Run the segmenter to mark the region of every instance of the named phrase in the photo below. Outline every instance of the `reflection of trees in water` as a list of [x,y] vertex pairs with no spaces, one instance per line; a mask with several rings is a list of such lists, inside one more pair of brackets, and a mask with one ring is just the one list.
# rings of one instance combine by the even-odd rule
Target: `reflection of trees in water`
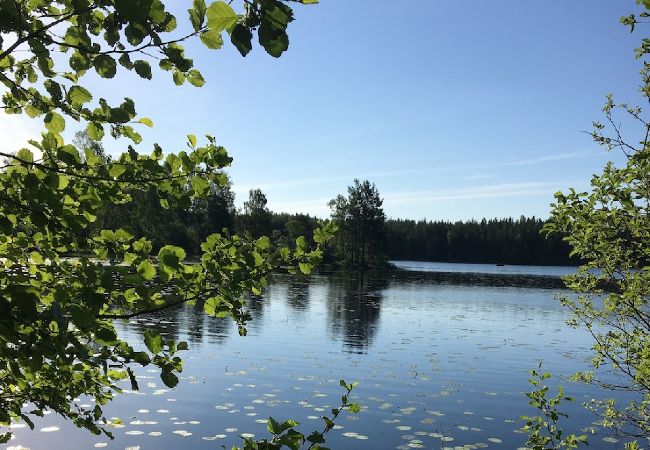
[[368,347],[373,344],[379,318],[382,295],[382,291],[387,285],[387,278],[380,273],[367,273],[363,274],[351,273],[342,273],[332,276],[328,292],[328,313],[329,329],[334,338],[343,338],[344,350],[353,353],[365,353]]
[[208,333],[208,343],[212,344],[213,343],[221,344],[225,343],[229,336],[234,325],[234,323],[231,317],[205,317],[205,323]]
[[127,330],[138,335],[139,341],[131,344],[137,346],[143,342],[143,338],[144,332],[148,329],[156,329],[166,340],[171,339],[177,342],[179,341],[180,330],[184,327],[179,323],[178,316],[180,308],[174,308],[167,311],[160,311],[142,316],[136,319],[128,320],[128,322],[122,322]]
[[204,321],[205,316],[203,312],[203,302],[198,302],[193,305],[189,305],[185,307],[184,322],[185,329],[187,333],[189,342],[192,343],[201,343],[203,339]]
[[310,280],[306,277],[293,277],[288,280],[287,287],[287,304],[295,310],[295,311],[302,312],[308,308],[310,299],[309,294]]
[[[272,300],[272,292],[286,300],[286,305],[299,315],[309,309],[311,287],[327,289],[327,317],[329,333],[332,339],[342,339],[344,351],[355,353],[365,353],[374,342],[379,319],[382,294],[388,283],[387,277],[380,273],[339,273],[326,277],[305,277],[285,275],[275,276],[273,282],[276,288],[281,287],[280,291],[268,289],[260,296],[249,295],[245,299],[245,310],[252,316],[247,325],[248,330],[258,330],[264,325],[263,321],[266,309]],[[139,341],[147,329],[154,328],[165,334],[165,338],[172,338],[177,342],[185,339],[194,344],[201,344],[207,336],[207,343],[224,343],[235,331],[235,325],[230,317],[219,318],[209,317],[203,313],[203,302],[199,301],[194,305],[185,305],[146,316],[130,322],[126,325],[129,330],[137,333]]]
[[138,338],[142,341],[144,333],[147,329],[156,329],[164,336],[165,340],[172,339],[176,342],[187,339],[190,343],[202,343],[204,335],[207,331],[208,343],[224,343],[230,334],[233,322],[230,317],[221,318],[209,317],[203,313],[203,301],[197,301],[196,305],[183,305],[143,316],[135,320],[131,320],[126,324],[126,328],[138,334]]
[[251,329],[259,330],[263,324],[262,322],[264,315],[266,304],[268,301],[269,290],[266,289],[261,296],[251,295],[246,296],[244,304],[245,305],[244,309],[250,314],[251,318],[246,324],[246,328]]

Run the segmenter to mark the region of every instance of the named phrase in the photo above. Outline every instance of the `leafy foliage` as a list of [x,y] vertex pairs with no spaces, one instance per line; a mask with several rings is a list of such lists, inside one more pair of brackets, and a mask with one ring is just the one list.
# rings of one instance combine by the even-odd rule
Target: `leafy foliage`
[[[45,133],[42,141],[31,143],[44,155],[38,162],[31,151],[23,149],[16,155],[5,155],[14,161],[0,173],[0,259],[4,269],[0,274],[0,340],[4,343],[0,348],[0,421],[7,424],[19,416],[29,423],[28,414],[21,409],[24,402],[31,402],[33,409],[29,413],[39,415],[49,408],[94,432],[100,431],[96,422],[102,418],[102,407],[118,390],[114,382],[130,374],[129,364],[134,362],[159,366],[163,383],[172,387],[178,381],[174,373],[182,370],[182,363],[176,354],[180,346],[151,332],[145,335],[146,352],[133,348],[116,335],[112,319],[126,319],[178,304],[206,298],[205,313],[217,316],[230,315],[238,324],[243,335],[248,314],[243,310],[242,296],[247,292],[260,293],[267,282],[267,274],[279,264],[294,266],[313,263],[319,258],[320,250],[297,249],[279,260],[272,252],[267,237],[253,241],[214,233],[202,245],[203,254],[198,264],[186,264],[183,248],[170,245],[162,247],[155,257],[149,240],[135,237],[124,229],[104,230],[94,237],[79,234],[95,220],[100,207],[128,202],[133,191],[152,191],[162,200],[189,201],[202,195],[194,189],[184,189],[188,179],[219,183],[220,169],[230,162],[225,150],[208,137],[206,145],[162,159],[162,148],[156,147],[151,155],[142,155],[132,150],[107,163],[88,150],[83,163],[75,147],[64,144],[59,135]],[[97,406],[89,410],[68,401],[81,395],[93,396]],[[112,258],[118,265],[105,265],[106,258]],[[68,259],[67,254],[84,255]]]
[[343,380],[340,380],[340,386],[344,388],[346,392],[341,398],[341,406],[331,409],[332,417],[323,416],[324,428],[320,431],[313,431],[308,437],[295,429],[300,424],[293,420],[288,420],[281,423],[271,418],[268,419],[267,430],[273,437],[269,440],[267,439],[255,441],[249,438],[245,438],[244,445],[241,450],[277,450],[286,447],[292,450],[298,450],[307,444],[307,449],[312,450],[328,450],[328,448],[321,445],[325,443],[325,435],[332,430],[335,424],[334,421],[345,409],[357,414],[360,410],[359,404],[350,402],[349,397],[352,390],[358,383],[347,383]]
[[135,235],[145,237],[152,242],[153,251],[157,251],[165,245],[170,244],[181,247],[192,257],[201,256],[200,245],[209,235],[226,229],[233,230],[235,213],[234,202],[234,194],[231,189],[230,179],[223,172],[219,177],[219,184],[211,183],[205,186],[194,183],[204,193],[200,198],[194,198],[189,202],[181,202],[171,198],[164,207],[154,191],[129,191],[132,200],[128,203],[101,208],[97,215],[97,219],[90,227],[90,233],[94,235],[105,229],[113,229],[122,228]]
[[[592,360],[594,371],[577,374],[576,378],[614,390],[623,390],[635,393],[635,399],[625,404],[619,404],[612,399],[592,402],[590,407],[601,414],[604,425],[629,435],[647,438],[650,434],[650,313],[648,308],[650,279],[650,142],[650,126],[641,108],[616,103],[610,95],[603,110],[607,123],[595,122],[592,135],[595,141],[609,150],[617,149],[625,155],[626,163],[622,168],[608,162],[601,174],[593,175],[590,193],[571,190],[567,193],[557,193],[550,220],[544,229],[551,234],[558,231],[566,234],[565,240],[572,246],[572,253],[585,260],[578,274],[566,278],[567,286],[577,292],[577,296],[565,296],[560,299],[573,313],[572,325],[585,327],[593,336],[595,354]],[[643,61],[641,93],[646,100],[650,99],[650,63]],[[628,139],[623,137],[620,123],[633,123],[640,133],[638,137]],[[638,57],[645,58],[650,50],[646,38],[637,52]],[[634,16],[621,18],[623,23],[632,27],[637,23]],[[616,375],[617,379],[606,378],[607,371]],[[645,9],[650,9],[650,3],[643,1]],[[649,17],[645,11],[641,16]]]
[[[201,260],[188,264],[184,248],[167,243],[155,251],[151,240],[120,228],[89,230],[102,211],[127,204],[138,196],[147,195],[165,210],[172,204],[188,207],[229,184],[222,170],[233,160],[211,135],[200,144],[195,136],[188,135],[188,150],[166,154],[157,143],[147,155],[130,146],[122,155],[109,159],[93,141],[101,140],[108,126],[112,135],[129,137],[136,144],[142,140],[134,125],[153,126],[151,119],[137,117],[133,100],[127,98],[117,107],[100,98],[92,109],[93,94],[79,82],[92,69],[102,78],[113,78],[121,70],[132,70],[147,80],[153,76],[151,60],[172,74],[175,84],[203,85],[204,80],[184,51],[181,42],[196,35],[210,48],[219,48],[224,32],[239,49],[250,49],[253,30],[258,32],[260,44],[275,57],[287,48],[286,27],[293,17],[290,7],[278,0],[246,0],[243,14],[235,13],[230,5],[220,1],[209,4],[195,0],[189,14],[193,32],[184,36],[172,36],[177,21],[160,0],[36,0],[27,2],[0,1],[0,80],[6,88],[2,101],[5,112],[44,118],[45,133],[15,154],[0,153],[4,161],[0,175],[0,426],[21,419],[33,427],[30,417],[52,411],[95,433],[108,432],[102,407],[119,391],[118,380],[129,379],[134,390],[138,387],[131,365],[156,365],[166,386],[176,386],[183,362],[178,355],[188,344],[164,339],[152,329],[145,333],[144,347],[134,348],[117,335],[114,322],[201,299],[208,315],[233,317],[243,335],[248,314],[243,307],[243,296],[248,292],[259,294],[266,285],[268,273],[281,265],[294,271],[317,264],[330,232],[320,229],[318,245],[275,251],[266,237],[253,240],[226,233],[208,234],[201,244]],[[87,123],[86,132],[72,146],[60,136],[66,127],[66,118]],[[79,396],[95,400],[92,409],[74,402]],[[60,50],[68,59],[52,56]],[[5,433],[0,442],[10,439]]]
[[527,422],[521,430],[530,434],[526,443],[527,447],[533,450],[556,450],[577,448],[581,445],[588,445],[586,435],[578,435],[570,434],[565,436],[562,428],[558,426],[559,419],[569,417],[557,409],[563,401],[574,401],[571,397],[565,395],[562,386],[557,387],[556,397],[548,398],[549,387],[543,383],[551,377],[549,373],[541,372],[541,362],[537,369],[531,370],[529,382],[534,388],[531,392],[526,393],[530,405],[541,412],[541,416],[525,416],[521,419]]
[[[205,81],[185,52],[182,42],[196,36],[207,48],[218,50],[223,44],[223,35],[227,36],[244,57],[252,48],[253,35],[257,32],[259,44],[272,56],[279,57],[289,46],[287,27],[294,17],[288,0],[252,0],[243,2],[243,10],[237,13],[229,3],[219,0],[207,5],[204,0],[194,0],[188,13],[192,31],[183,35],[176,34],[177,18],[167,11],[162,0],[36,0],[32,1],[1,1],[0,7],[0,81],[7,88],[2,100],[4,111],[14,114],[25,113],[31,117],[43,117],[45,126],[51,133],[61,133],[66,127],[64,116],[87,123],[87,132],[92,139],[99,140],[109,130],[115,136],[124,136],[139,144],[142,138],[133,125],[139,123],[150,126],[152,120],[145,118],[137,120],[133,101],[127,97],[118,105],[110,106],[104,98],[98,98],[95,108],[90,105],[94,98],[91,92],[81,85],[81,79],[91,70],[103,78],[114,78],[120,70],[133,71],[145,80],[153,77],[152,64],[170,73],[175,85],[187,83],[200,87]],[[297,3],[316,3],[312,0],[301,0]],[[64,57],[54,57],[57,52],[63,53]]]

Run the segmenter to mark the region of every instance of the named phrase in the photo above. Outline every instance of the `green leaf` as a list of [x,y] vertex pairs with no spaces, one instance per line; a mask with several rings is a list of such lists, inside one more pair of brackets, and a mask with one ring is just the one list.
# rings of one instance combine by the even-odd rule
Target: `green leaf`
[[75,305],[71,309],[71,316],[72,322],[80,328],[85,329],[89,327],[94,323],[95,315],[90,309],[84,308],[80,306]]
[[75,51],[71,56],[69,60],[70,67],[77,72],[82,72],[89,69],[92,64],[90,59],[85,55],[79,51]]
[[187,135],[189,142],[192,147],[195,147],[197,143],[196,135],[190,134],[188,135]]
[[161,372],[160,377],[163,382],[166,386],[170,388],[174,388],[178,383],[179,381],[177,376],[173,373],[169,371],[165,371]]
[[130,59],[129,55],[126,52],[119,57],[118,61],[121,65],[129,70],[133,69],[133,64]]
[[204,312],[210,316],[219,317],[225,317],[230,314],[230,312],[228,304],[225,304],[220,297],[210,297],[204,304]]
[[[253,255],[255,263],[254,262],[256,268],[262,265],[264,261],[263,257],[257,252],[253,252]],[[258,290],[259,292],[259,289]]]
[[296,246],[298,250],[304,251],[308,249],[309,245],[305,237],[303,236],[301,236],[296,239]]
[[236,47],[242,56],[246,56],[252,49],[252,32],[248,28],[241,24],[236,24],[232,31],[230,35],[232,44]]
[[103,137],[104,135],[104,131],[102,125],[98,123],[90,122],[87,126],[86,131],[88,135],[89,138],[96,141],[100,141]]
[[80,164],[81,160],[80,155],[78,149],[72,145],[68,144],[58,149],[56,153],[57,157],[67,164],[72,165]]
[[275,57],[279,57],[282,53],[288,49],[289,41],[286,31],[287,26],[293,19],[293,12],[287,5],[277,2],[270,2],[262,8],[262,19],[258,31],[259,42],[265,49],[268,53]]
[[185,341],[180,341],[177,346],[177,350],[181,351],[182,350],[188,350],[188,343]]
[[152,70],[150,65],[148,61],[142,60],[137,60],[132,64],[136,72],[141,78],[150,79],[152,78]]
[[70,88],[67,94],[68,101],[70,101],[73,105],[80,106],[92,100],[92,96],[90,92],[86,89],[80,86],[76,85]]
[[61,174],[57,176],[57,182],[56,189],[61,190],[65,189],[69,184],[70,180],[66,175]]
[[302,273],[305,274],[310,274],[313,268],[313,265],[309,263],[305,263],[301,262],[299,264],[299,268]]
[[271,417],[270,416],[267,422],[267,428],[268,432],[274,435],[277,435],[281,433],[280,425],[276,420]]
[[190,17],[190,21],[195,31],[199,31],[202,27],[205,19],[206,9],[205,0],[193,0],[193,8],[187,10]]
[[223,39],[220,31],[208,30],[201,33],[199,37],[205,46],[210,49],[220,49],[223,44]]
[[270,248],[271,244],[271,243],[270,239],[266,236],[261,236],[256,242],[256,247],[261,250],[266,250]]
[[219,0],[212,3],[207,10],[207,26],[212,31],[219,32],[231,29],[236,24],[238,17],[234,10],[225,2]]
[[190,181],[191,186],[194,191],[197,195],[205,195],[210,189],[210,184],[206,178],[199,176],[194,176]]
[[193,69],[187,72],[187,80],[193,85],[197,87],[202,87],[205,83],[205,81],[201,74],[198,70]]
[[34,160],[34,156],[33,154],[30,150],[23,148],[17,152],[16,157],[24,161],[29,162],[33,162]]
[[180,263],[185,259],[186,255],[185,251],[179,247],[170,245],[166,245],[159,250],[158,257],[159,261],[163,264],[169,267],[175,268],[179,267]]
[[156,270],[153,264],[148,260],[144,260],[138,265],[137,270],[138,274],[144,279],[148,281],[154,278],[156,274]]
[[173,79],[174,83],[178,86],[182,85],[185,81],[186,77],[184,73],[180,71],[174,71],[173,75]]
[[59,332],[59,327],[57,322],[55,321],[51,321],[48,326],[49,331],[55,334]]
[[138,21],[146,19],[150,12],[153,4],[153,0],[115,0],[115,8],[118,13],[127,19],[134,21]]
[[40,253],[36,252],[31,252],[30,254],[30,258],[31,262],[37,264],[41,264],[44,262],[44,258],[43,257]]
[[62,132],[65,128],[65,122],[62,116],[55,112],[56,111],[51,111],[45,115],[44,121],[46,129],[49,131],[57,134]]
[[99,55],[93,60],[93,64],[97,73],[104,78],[111,78],[115,77],[117,65],[115,60],[111,57],[107,55]]
[[139,119],[138,122],[143,124],[150,128],[154,126],[153,121],[149,118],[144,117]]
[[122,174],[126,172],[126,168],[124,164],[119,163],[115,163],[110,165],[108,171],[109,175],[114,178],[119,178]]
[[206,4],[204,0],[193,0],[193,6],[194,10],[196,10],[199,15],[200,16],[204,16],[206,12]]
[[277,30],[267,24],[269,22],[263,22],[259,28],[258,33],[259,42],[269,54],[277,58],[281,56],[283,52],[287,50],[289,45],[289,40],[286,31],[282,30]]
[[151,361],[149,355],[145,352],[133,352],[130,356],[132,360],[137,362],[143,366],[144,366],[148,365]]
[[313,235],[314,242],[321,244],[326,242],[329,240],[329,236],[323,229],[319,228],[318,228],[314,230]]
[[117,342],[117,335],[113,327],[105,325],[95,331],[95,339],[101,343],[109,345],[113,344]]
[[147,329],[144,333],[144,341],[147,348],[152,354],[156,354],[160,353],[163,349],[164,345],[163,339],[157,331],[153,329]]
[[29,104],[25,106],[24,110],[27,115],[31,118],[33,118],[37,117],[42,114],[44,113],[40,109],[31,104]]

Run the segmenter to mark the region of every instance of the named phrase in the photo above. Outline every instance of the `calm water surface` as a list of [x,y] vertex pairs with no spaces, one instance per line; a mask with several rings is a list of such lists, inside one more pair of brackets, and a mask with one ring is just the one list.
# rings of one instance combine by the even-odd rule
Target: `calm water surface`
[[491,274],[518,275],[557,276],[563,276],[577,272],[577,267],[563,266],[540,266],[518,265],[507,265],[485,264],[461,263],[431,262],[418,261],[389,261],[399,268],[405,270],[423,272],[441,272],[464,273]]
[[[243,432],[267,438],[265,419],[270,416],[278,419],[295,418],[305,433],[322,428],[321,416],[340,403],[339,379],[361,382],[352,395],[363,408],[360,414],[343,414],[337,422],[339,427],[329,433],[327,445],[335,449],[482,448],[516,449],[524,444],[526,436],[518,432],[521,415],[534,413],[523,393],[529,389],[527,371],[544,359],[544,368],[561,378],[586,366],[591,342],[587,334],[566,327],[567,313],[554,298],[553,290],[462,286],[429,283],[398,275],[361,284],[345,276],[295,277],[277,274],[264,296],[248,301],[253,318],[247,337],[239,337],[230,320],[208,318],[190,306],[118,326],[122,336],[141,347],[143,330],[153,326],[177,340],[188,340],[191,349],[184,354],[185,366],[178,388],[166,389],[155,370],[139,369],[140,393],[125,392],[106,408],[108,416],[122,417],[125,427],[114,429],[115,439],[91,435],[49,415],[37,422],[35,432],[19,427],[10,445],[39,449],[88,449],[99,447],[114,449],[209,449],[240,444]],[[562,384],[579,402],[567,406],[571,417],[566,428],[586,427],[595,419],[578,404],[596,394],[587,387],[562,379]],[[602,441],[605,436],[592,436],[592,448],[621,449],[622,443]]]

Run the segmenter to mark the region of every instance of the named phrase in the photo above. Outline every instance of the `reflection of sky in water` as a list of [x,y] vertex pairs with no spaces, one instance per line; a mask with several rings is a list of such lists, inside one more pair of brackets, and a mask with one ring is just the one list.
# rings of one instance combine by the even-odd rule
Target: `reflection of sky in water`
[[522,275],[557,276],[562,276],[575,273],[577,269],[576,267],[560,266],[541,266],[519,265],[507,265],[487,264],[465,263],[430,262],[420,261],[391,261],[392,264],[401,269],[413,271],[432,272],[451,272],[472,273],[495,274]]
[[[297,418],[304,433],[323,428],[319,417],[337,406],[342,392],[337,380],[361,381],[353,396],[364,408],[359,415],[344,414],[336,423],[342,427],[328,434],[328,447],[344,449],[436,448],[469,444],[511,449],[523,446],[526,436],[515,432],[521,426],[520,415],[534,413],[522,392],[529,390],[527,372],[543,358],[545,370],[564,376],[585,367],[591,341],[588,335],[565,326],[566,312],[554,299],[552,290],[455,286],[396,279],[360,283],[345,277],[295,278],[278,274],[263,297],[248,300],[253,319],[247,337],[241,338],[229,319],[210,319],[190,306],[118,326],[123,336],[143,347],[141,333],[154,325],[169,337],[190,342],[190,350],[184,353],[185,367],[179,387],[167,391],[156,372],[148,368],[138,369],[141,392],[121,395],[106,409],[108,416],[121,416],[126,427],[114,430],[115,440],[93,436],[51,416],[37,422],[37,430],[57,425],[61,430],[49,432],[16,430],[17,438],[10,443],[33,448],[91,448],[101,442],[116,450],[138,445],[143,449],[214,448],[241,443],[240,434],[253,433],[257,439],[266,437],[264,418]],[[571,417],[569,427],[587,426],[594,418],[578,404],[568,406]],[[562,380],[568,392],[582,402],[594,395],[590,388]],[[592,447],[622,448],[622,444],[607,443],[594,436]]]

